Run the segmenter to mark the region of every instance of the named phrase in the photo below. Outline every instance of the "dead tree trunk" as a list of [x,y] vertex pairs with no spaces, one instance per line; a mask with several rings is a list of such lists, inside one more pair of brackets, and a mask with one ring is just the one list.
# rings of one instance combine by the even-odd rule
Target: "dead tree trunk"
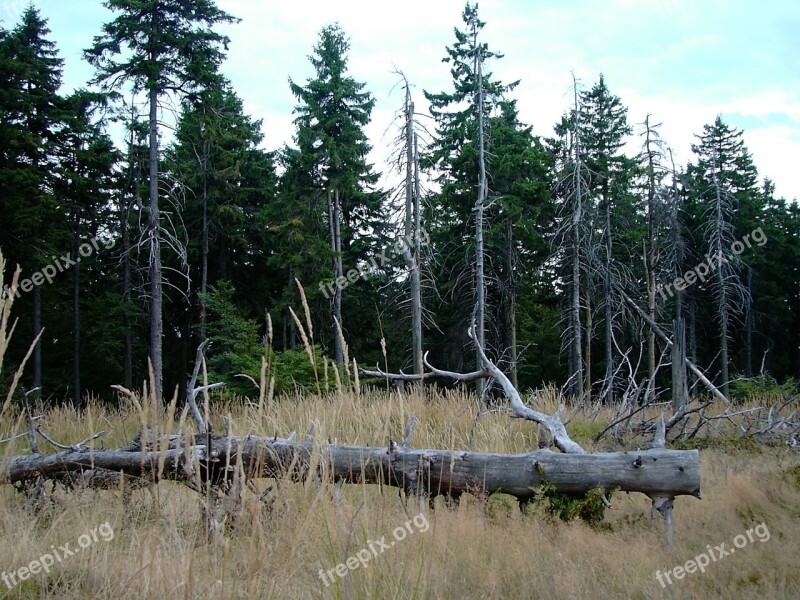
[[335,359],[338,365],[343,365],[343,354],[342,341],[337,329],[337,323],[343,328],[341,309],[342,301],[342,285],[340,285],[343,275],[343,270],[341,253],[340,214],[339,194],[336,190],[332,195],[329,190],[328,195],[328,207],[330,242],[333,259],[334,278],[336,282],[334,286],[334,296],[332,300],[333,324],[332,323]]
[[[584,375],[582,359],[581,325],[580,308],[581,284],[581,234],[580,230],[583,218],[582,211],[582,182],[580,144],[580,109],[578,98],[577,83],[573,76],[574,95],[575,101],[574,112],[575,116],[573,146],[574,144],[574,184],[575,208],[572,216],[571,249],[572,275],[571,288],[570,323],[570,343],[573,371],[570,375],[573,382],[573,396],[583,399]],[[587,340],[591,334],[587,330]]]
[[[478,126],[479,178],[478,187],[478,193],[475,206],[476,248],[476,277],[475,281],[476,297],[477,340],[480,347],[485,347],[485,314],[486,310],[485,299],[484,260],[484,206],[487,194],[487,185],[484,149],[484,96],[482,80],[482,57],[479,48],[476,54],[476,72],[477,76],[476,107]],[[478,387],[480,393],[483,389],[483,382],[479,380]],[[480,356],[478,356],[478,364],[480,364]]]
[[[699,452],[652,449],[644,451],[588,454],[563,454],[544,449],[522,454],[501,454],[429,449],[418,450],[392,445],[383,448],[326,444],[315,448],[313,442],[248,436],[240,437],[199,434],[193,446],[156,451],[131,452],[126,450],[79,452],[51,455],[23,455],[0,461],[0,483],[16,483],[43,476],[50,478],[80,477],[87,481],[87,471],[108,471],[151,480],[194,481],[198,478],[205,483],[218,484],[230,473],[241,468],[246,478],[290,477],[295,480],[305,480],[313,467],[315,476],[331,482],[379,484],[397,487],[415,496],[459,495],[469,493],[480,496],[501,492],[523,500],[533,497],[536,486],[549,482],[559,493],[584,494],[595,489],[644,493],[653,498],[663,496],[700,495],[700,473]],[[314,460],[315,451],[320,459]]]
[[416,152],[416,135],[414,129],[414,104],[411,98],[410,87],[406,80],[405,120],[404,137],[406,160],[405,187],[405,220],[404,225],[405,243],[403,257],[409,272],[409,276],[412,331],[412,347],[414,374],[421,374],[424,370],[422,358],[422,317],[420,267],[420,237],[419,188]]
[[[671,347],[672,341],[650,317],[623,291],[620,289],[623,298],[655,333],[664,343]],[[703,385],[717,398],[728,404],[730,403],[727,398],[705,375],[689,358],[684,359],[686,365]]]
[[678,318],[673,321],[672,370],[673,413],[677,414],[679,411],[684,410],[688,402],[688,391],[686,373],[686,353],[685,322],[683,318]]

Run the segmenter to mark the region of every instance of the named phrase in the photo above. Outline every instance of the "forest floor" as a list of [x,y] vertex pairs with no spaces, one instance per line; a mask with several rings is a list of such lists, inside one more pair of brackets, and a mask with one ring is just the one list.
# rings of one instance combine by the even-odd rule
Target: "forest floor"
[[[164,481],[152,490],[136,490],[126,508],[120,491],[59,492],[37,514],[26,508],[26,498],[9,485],[0,486],[0,598],[355,598],[640,599],[675,598],[800,598],[800,452],[797,448],[764,446],[725,433],[691,441],[701,451],[702,499],[678,497],[674,504],[675,540],[671,551],[665,550],[662,519],[650,524],[650,499],[640,494],[615,494],[600,526],[591,526],[578,519],[564,523],[537,504],[521,513],[513,497],[494,495],[483,505],[469,496],[453,509],[437,498],[435,509],[422,512],[415,500],[403,501],[395,488],[346,484],[337,500],[332,484],[287,483],[273,493],[271,509],[248,492],[244,515],[222,543],[207,542],[197,494],[185,486]],[[475,421],[476,401],[471,395],[450,391],[429,393],[427,398],[380,392],[288,397],[258,405],[214,401],[214,413],[229,416],[230,433],[303,437],[315,421],[315,437],[344,444],[385,446],[389,436],[400,440],[411,412],[418,418],[411,440],[412,447],[515,453],[537,449],[537,428],[498,409]],[[41,427],[63,443],[75,443],[102,429],[107,431],[94,447],[124,447],[145,420],[154,419],[125,401],[118,409],[94,405],[79,413],[68,407],[47,409]],[[590,441],[612,416],[605,408],[595,416],[579,414],[567,425],[572,437],[590,451],[622,449]],[[0,439],[26,430],[20,415],[7,413],[0,423]],[[38,572],[55,552],[54,565],[12,586],[8,575],[26,567]],[[0,445],[3,455],[29,452],[27,438]],[[536,399],[538,409],[554,410],[556,398],[547,396]],[[178,428],[174,420],[159,416],[164,431]],[[676,579],[677,565],[694,570]],[[708,562],[701,572],[686,564]],[[41,452],[56,451],[44,443]]]

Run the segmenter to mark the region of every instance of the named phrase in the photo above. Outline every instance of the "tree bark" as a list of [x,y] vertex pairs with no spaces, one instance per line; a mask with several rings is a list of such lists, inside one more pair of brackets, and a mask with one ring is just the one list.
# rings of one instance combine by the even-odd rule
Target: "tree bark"
[[580,252],[581,242],[580,227],[582,219],[582,182],[580,148],[580,115],[577,86],[573,75],[574,93],[574,110],[575,118],[573,139],[574,153],[575,208],[572,219],[572,269],[570,318],[571,326],[570,336],[573,373],[571,373],[573,394],[577,399],[583,399],[584,374],[582,359],[582,353],[580,305],[581,288],[580,267]]
[[[332,309],[334,321],[332,325],[335,360],[338,365],[343,365],[343,350],[338,328],[344,329],[341,312],[342,298],[342,282],[343,272],[341,251],[339,194],[336,190],[332,195],[329,190],[328,199],[329,230],[331,249],[333,256],[334,286],[334,295],[332,303]],[[336,321],[339,325],[337,329]]]
[[607,179],[603,184],[603,196],[605,211],[605,237],[604,275],[603,279],[604,291],[605,368],[605,387],[607,391],[604,400],[609,403],[615,403],[615,377],[613,343],[614,330],[612,296],[611,272],[612,262],[611,200]]
[[748,300],[745,309],[745,357],[744,372],[746,377],[752,377],[753,373],[752,362],[752,338],[753,328],[752,285],[752,267],[747,267],[747,293]]
[[163,375],[162,352],[163,331],[162,312],[162,277],[160,243],[160,217],[158,197],[158,91],[154,85],[150,90],[149,97],[149,193],[148,234],[150,245],[149,270],[150,284],[150,359],[153,372],[154,386],[153,392],[157,402],[161,403],[163,395]]
[[[131,317],[131,290],[130,239],[129,206],[124,193],[119,200],[119,216],[122,241],[123,281],[123,292],[122,296],[123,312],[124,345],[123,356],[123,381],[125,389],[131,389],[133,378],[132,374],[133,348]],[[136,138],[135,133],[135,123],[132,123],[131,128],[130,154],[129,158],[131,170],[133,168],[132,180],[134,200],[137,207],[141,206],[141,162],[139,154],[135,149]]]
[[584,347],[584,361],[583,365],[584,373],[583,392],[585,401],[590,402],[592,396],[591,392],[592,388],[592,342],[593,318],[591,296],[587,288],[585,292],[585,305],[584,309],[585,317],[585,325],[584,329],[586,332]]
[[73,337],[72,342],[73,364],[73,402],[76,407],[81,405],[80,349],[80,268],[79,248],[80,244],[80,208],[77,204],[77,198],[73,214],[73,245],[72,252],[73,268],[72,279]]
[[209,144],[208,140],[203,140],[202,171],[203,184],[202,197],[202,235],[200,301],[200,343],[205,342],[207,335],[207,310],[205,297],[208,287],[208,265],[209,243],[208,198],[208,172]]
[[315,476],[333,482],[379,484],[402,488],[410,494],[457,495],[464,493],[483,495],[501,492],[523,500],[532,498],[538,485],[547,482],[559,493],[584,494],[594,489],[644,493],[652,497],[688,495],[700,496],[700,464],[698,450],[681,451],[660,449],[642,451],[587,454],[563,454],[544,449],[524,454],[503,454],[431,449],[417,450],[392,445],[386,448],[325,444],[318,447],[320,460],[311,460],[315,450],[313,443],[261,437],[198,436],[192,449],[176,448],[159,451],[132,452],[123,450],[16,456],[0,462],[0,483],[12,483],[40,476],[55,477],[84,469],[105,470],[158,480],[193,481],[196,476],[213,483],[222,479],[229,465],[242,467],[246,478],[288,476],[296,480],[305,480],[312,465],[316,465]]
[[517,364],[518,358],[517,345],[516,294],[514,273],[513,248],[513,228],[511,220],[507,219],[507,245],[508,297],[508,315],[509,345],[511,358],[510,365],[511,381],[514,387],[518,388],[518,377]]
[[[646,129],[646,135],[645,150],[647,154],[647,177],[648,181],[647,200],[647,235],[643,258],[647,283],[648,305],[648,314],[652,320],[656,321],[656,270],[658,259],[656,244],[655,204],[656,186],[655,152],[651,147],[653,142],[651,132],[650,117],[648,113],[645,121]],[[655,399],[656,393],[655,385],[656,377],[655,332],[648,329],[647,336],[648,368],[648,377],[653,384],[649,391],[647,402],[651,402]]]
[[673,320],[672,372],[673,413],[678,414],[688,403],[688,391],[686,373],[686,354],[685,321],[681,318]]
[[406,156],[405,209],[404,238],[405,242],[403,256],[409,272],[409,277],[412,330],[412,359],[414,374],[421,374],[424,370],[422,357],[421,298],[419,265],[420,257],[419,251],[420,223],[418,191],[419,187],[415,153],[416,137],[414,130],[414,108],[407,82],[406,83],[406,102],[405,109],[406,117],[405,136]]
[[413,201],[414,223],[414,253],[413,257],[414,265],[411,274],[413,347],[415,368],[417,373],[421,374],[424,370],[423,357],[421,277],[421,238],[422,234],[421,217],[418,137],[414,132],[414,192]]
[[[487,191],[487,185],[485,163],[483,105],[482,66],[482,58],[479,48],[476,52],[476,71],[477,77],[476,108],[478,123],[478,136],[479,170],[478,193],[475,208],[476,252],[476,278],[475,282],[476,298],[477,343],[480,347],[485,348],[485,314],[486,310],[485,301],[484,254],[484,231],[483,227],[484,207]],[[478,389],[479,395],[483,390],[483,381],[478,381]],[[476,363],[481,366],[481,360],[479,356]]]

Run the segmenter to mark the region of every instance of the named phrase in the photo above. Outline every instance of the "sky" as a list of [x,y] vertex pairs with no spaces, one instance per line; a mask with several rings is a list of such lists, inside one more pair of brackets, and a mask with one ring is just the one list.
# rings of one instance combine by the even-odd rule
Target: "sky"
[[[800,158],[800,2],[787,0],[486,0],[479,3],[479,15],[486,24],[482,37],[492,51],[506,55],[488,66],[502,82],[521,80],[514,92],[523,122],[533,125],[535,133],[546,137],[571,104],[573,72],[580,85],[588,90],[603,73],[607,86],[628,108],[628,118],[636,134],[648,113],[652,122],[661,123],[661,136],[672,148],[679,165],[692,159],[691,143],[718,114],[730,125],[744,131],[744,140],[762,177],[774,180],[777,194],[788,199],[800,198],[800,177],[795,176]],[[292,141],[295,101],[287,80],[302,84],[314,73],[308,60],[323,25],[338,21],[351,39],[349,73],[376,97],[376,106],[367,132],[374,147],[372,159],[380,171],[396,131],[392,127],[403,97],[395,70],[402,70],[411,82],[418,111],[428,110],[422,92],[451,90],[449,66],[442,62],[446,46],[454,43],[453,27],[461,27],[462,0],[408,0],[392,4],[370,0],[217,0],[219,7],[242,20],[239,24],[219,28],[232,39],[223,69],[252,117],[263,120],[264,146],[275,150]],[[82,52],[112,16],[99,0],[33,0],[47,20],[64,62],[64,92],[85,85],[94,72],[82,59]],[[0,0],[0,20],[10,29],[27,3],[20,0]],[[634,152],[642,145],[635,137],[627,147]]]

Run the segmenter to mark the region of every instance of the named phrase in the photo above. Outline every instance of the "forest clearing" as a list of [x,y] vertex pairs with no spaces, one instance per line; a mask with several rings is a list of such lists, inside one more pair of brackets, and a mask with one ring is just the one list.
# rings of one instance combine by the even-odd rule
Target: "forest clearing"
[[505,5],[413,0],[388,23],[380,5],[312,0],[302,6],[234,0],[79,0],[73,3],[4,2],[0,18],[0,524],[0,598],[627,598],[800,598],[800,206],[792,157],[800,153],[797,95],[783,71],[796,50],[796,13],[780,4],[715,11],[695,2],[621,3],[612,9],[589,2]]

